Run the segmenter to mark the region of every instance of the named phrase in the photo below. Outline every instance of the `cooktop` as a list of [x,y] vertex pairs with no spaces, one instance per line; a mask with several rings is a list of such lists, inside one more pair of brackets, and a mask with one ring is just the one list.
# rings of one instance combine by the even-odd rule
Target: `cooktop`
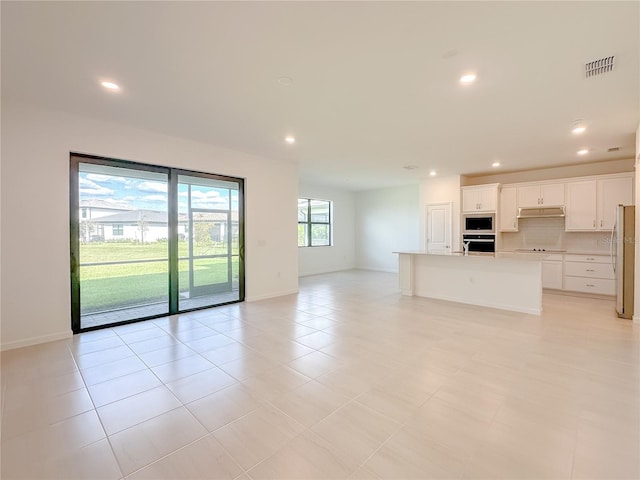
[[567,251],[565,250],[552,249],[540,248],[532,248],[526,249],[522,248],[524,249],[517,249],[514,251],[519,252],[537,252],[558,253],[563,253]]

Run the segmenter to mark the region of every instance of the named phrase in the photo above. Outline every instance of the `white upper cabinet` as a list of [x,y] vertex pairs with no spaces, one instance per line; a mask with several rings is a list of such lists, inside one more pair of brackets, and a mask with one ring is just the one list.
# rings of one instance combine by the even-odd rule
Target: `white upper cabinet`
[[545,206],[558,206],[565,205],[565,197],[564,193],[565,183],[551,183],[547,184],[537,184],[523,185],[518,187],[517,198],[518,207],[525,208],[533,208]]
[[629,205],[634,204],[633,187],[634,180],[633,173],[613,176],[594,177],[580,181],[567,183],[567,199],[565,225],[565,230],[570,231],[609,231],[613,228],[616,216],[616,208],[618,204]]
[[590,180],[571,182],[566,183],[566,194],[567,192],[566,205],[565,231],[593,231],[597,229],[597,203],[596,199],[597,189],[597,180]]
[[495,212],[497,207],[498,186],[496,183],[491,185],[487,185],[468,187],[462,187],[462,207],[463,213]]
[[517,187],[504,187],[500,193],[499,226],[501,232],[518,232],[518,223],[517,216],[518,212],[517,201]]
[[618,205],[631,205],[634,203],[633,194],[633,175],[617,178],[606,178],[597,180],[597,229],[602,230],[611,230],[614,226],[616,215],[616,210]]

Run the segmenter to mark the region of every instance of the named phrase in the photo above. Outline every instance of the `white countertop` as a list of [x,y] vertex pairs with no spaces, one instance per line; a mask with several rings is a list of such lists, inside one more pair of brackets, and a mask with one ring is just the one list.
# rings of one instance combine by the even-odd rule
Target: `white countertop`
[[[587,255],[600,255],[609,256],[611,252],[607,251],[600,251],[578,250],[549,250],[541,253],[552,254],[564,254]],[[520,253],[535,253],[528,250],[521,250],[515,249],[517,250],[506,250],[503,252]]]

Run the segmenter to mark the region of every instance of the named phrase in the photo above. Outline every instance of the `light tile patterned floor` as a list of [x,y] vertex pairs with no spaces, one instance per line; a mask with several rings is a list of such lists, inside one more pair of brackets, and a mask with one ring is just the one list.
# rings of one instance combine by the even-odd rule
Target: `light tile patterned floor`
[[409,478],[602,479],[640,478],[640,328],[615,317],[613,301],[545,294],[542,317],[400,296],[394,274],[353,271],[302,278],[299,295],[230,306],[78,335],[72,339],[2,353],[2,478],[120,479],[207,478],[392,479]]

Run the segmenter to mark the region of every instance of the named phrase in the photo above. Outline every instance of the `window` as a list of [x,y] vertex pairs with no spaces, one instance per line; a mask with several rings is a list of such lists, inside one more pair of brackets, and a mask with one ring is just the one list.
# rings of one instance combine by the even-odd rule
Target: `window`
[[315,246],[331,246],[331,202],[326,200],[320,200],[301,198],[298,201],[298,247]]
[[115,236],[123,236],[123,224],[114,224],[112,227],[112,235]]

